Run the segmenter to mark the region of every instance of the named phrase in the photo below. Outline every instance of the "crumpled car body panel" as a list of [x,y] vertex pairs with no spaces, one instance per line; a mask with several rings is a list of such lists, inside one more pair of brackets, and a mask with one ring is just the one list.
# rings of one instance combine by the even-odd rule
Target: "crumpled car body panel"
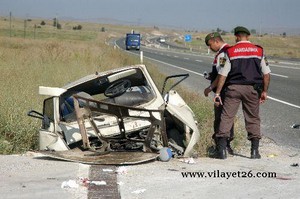
[[49,156],[61,159],[92,164],[134,164],[157,158],[159,149],[163,147],[171,147],[174,156],[193,156],[195,145],[199,139],[200,134],[192,111],[176,91],[171,90],[163,97],[148,72],[145,65],[133,65],[90,75],[59,88],[40,86],[39,94],[51,96],[44,100],[43,113],[39,113],[33,110],[29,112],[29,116],[36,117],[42,119],[42,125],[39,131],[39,148],[41,152]]

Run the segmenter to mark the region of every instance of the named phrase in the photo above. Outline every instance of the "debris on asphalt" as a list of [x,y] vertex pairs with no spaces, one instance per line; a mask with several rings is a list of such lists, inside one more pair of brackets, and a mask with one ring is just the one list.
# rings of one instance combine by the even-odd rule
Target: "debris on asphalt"
[[127,174],[127,168],[124,166],[120,166],[122,167],[118,167],[118,170],[117,168],[116,173],[121,174]]
[[192,158],[187,158],[185,159],[180,159],[179,161],[189,164],[195,164],[195,160]]
[[79,186],[75,180],[67,180],[69,181],[65,181],[61,184],[61,188],[65,189],[66,188],[78,188]]
[[130,193],[138,194],[142,193],[146,191],[146,189],[139,189]]
[[89,184],[93,184],[98,186],[101,185],[106,185],[108,184],[104,181],[89,181],[88,180]]
[[292,180],[292,178],[288,177],[276,177],[276,179],[283,180]]
[[84,178],[80,177],[78,180],[80,185],[87,187],[88,185],[89,178],[88,180],[88,178]]
[[97,186],[102,185],[106,185],[108,184],[104,181],[91,181],[87,178],[83,178],[82,177],[78,178],[78,180],[79,184],[86,187],[90,184],[97,185]]
[[180,170],[174,169],[167,169],[170,171],[178,171]]
[[82,186],[87,187],[89,185],[95,185],[97,186],[106,185],[108,184],[104,181],[91,181],[87,178],[83,178],[81,177],[76,180],[72,180],[64,181],[61,186],[61,188],[67,189],[68,188],[79,188],[77,187]]
[[295,124],[291,125],[291,128],[296,129],[300,129],[300,124]]
[[288,156],[291,157],[295,157],[299,155],[298,153],[294,153],[294,154]]
[[117,182],[117,184],[121,186],[125,184],[124,183],[120,181],[121,182]]
[[298,163],[294,163],[290,165],[293,167],[299,167],[299,164]]
[[266,157],[272,158],[278,156],[275,154],[270,154]]
[[113,170],[111,169],[103,169],[103,172],[113,172]]
[[165,162],[169,161],[172,157],[173,155],[171,149],[167,147],[164,147],[160,149],[159,152],[159,160]]

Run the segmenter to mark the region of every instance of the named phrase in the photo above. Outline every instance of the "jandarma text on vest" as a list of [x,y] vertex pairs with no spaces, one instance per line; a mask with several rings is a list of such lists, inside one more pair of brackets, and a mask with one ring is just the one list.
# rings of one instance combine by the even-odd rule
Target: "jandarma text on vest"
[[234,49],[234,53],[243,52],[258,52],[258,49],[256,48],[249,47],[245,48],[238,48]]

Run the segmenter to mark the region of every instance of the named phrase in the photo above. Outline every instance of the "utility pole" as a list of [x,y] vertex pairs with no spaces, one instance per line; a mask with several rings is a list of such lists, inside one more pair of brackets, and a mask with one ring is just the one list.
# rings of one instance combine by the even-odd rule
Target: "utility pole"
[[11,28],[12,24],[12,13],[10,11],[10,37],[12,37],[12,26]]
[[56,13],[56,29],[58,29],[58,15]]
[[25,19],[24,22],[24,38],[26,38],[26,31],[27,23],[27,19]]
[[35,23],[34,28],[34,40],[36,37],[36,29],[37,25]]
[[262,22],[262,20],[260,20],[260,23],[259,30],[260,28],[259,33],[260,38],[262,35],[261,28],[262,24],[261,26]]

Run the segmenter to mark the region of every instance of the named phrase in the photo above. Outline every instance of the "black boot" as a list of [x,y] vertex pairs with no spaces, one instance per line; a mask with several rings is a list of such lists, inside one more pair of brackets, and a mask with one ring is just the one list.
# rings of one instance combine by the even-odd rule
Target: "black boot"
[[260,159],[261,157],[261,155],[259,153],[259,149],[258,151],[259,145],[259,139],[255,138],[254,137],[251,141],[251,157],[249,158],[254,159]]
[[216,157],[214,158],[221,159],[226,159],[227,157],[226,147],[227,143],[227,138],[221,137],[219,138],[217,138],[217,148]]
[[231,141],[232,140],[227,140],[227,146],[226,146],[228,154],[230,154],[232,157],[234,154],[234,152],[232,148],[231,147],[231,143],[230,145]]

